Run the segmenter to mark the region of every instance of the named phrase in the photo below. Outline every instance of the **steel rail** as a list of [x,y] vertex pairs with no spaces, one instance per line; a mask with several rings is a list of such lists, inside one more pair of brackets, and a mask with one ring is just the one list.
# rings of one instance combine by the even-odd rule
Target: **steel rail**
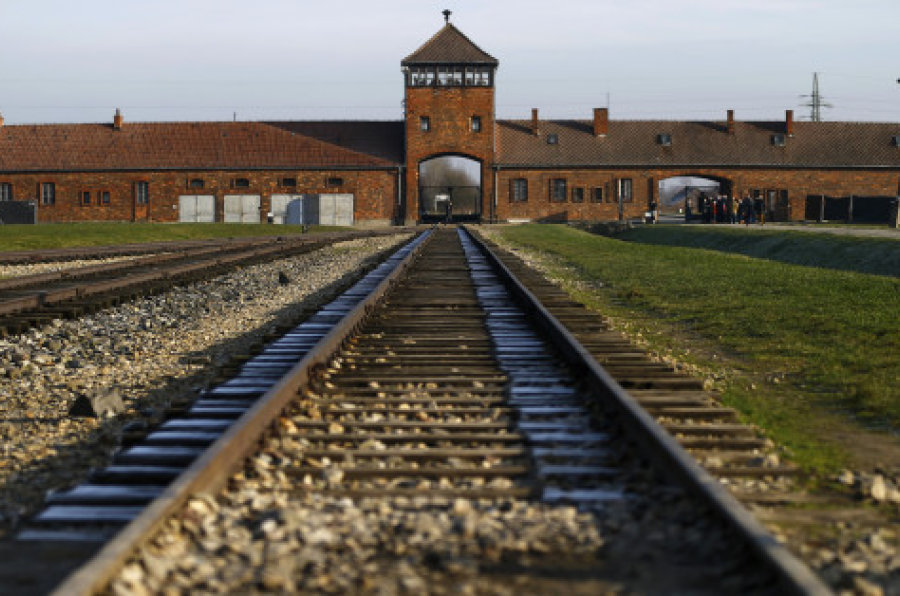
[[102,591],[131,554],[193,496],[199,494],[212,494],[219,490],[258,444],[259,437],[265,430],[297,396],[299,389],[307,384],[314,370],[325,365],[348,337],[371,313],[378,302],[397,282],[419,254],[429,238],[425,231],[425,238],[362,300],[342,319],[275,385],[270,389],[220,437],[135,518],[97,552],[87,564],[77,569],[54,590],[53,594],[58,596],[87,595]]
[[102,264],[0,280],[0,318],[0,331],[11,326],[10,320],[14,320],[13,329],[29,327],[15,321],[26,321],[47,311],[67,310],[66,304],[77,299],[122,295],[131,296],[140,288],[180,283],[210,273],[240,265],[283,255],[288,255],[315,250],[330,243],[384,234],[380,231],[333,233],[284,237],[257,237],[246,240],[230,240],[223,245],[174,243],[165,247],[166,254],[140,257],[124,262]]
[[546,337],[559,351],[561,356],[580,374],[585,382],[603,401],[602,405],[621,414],[622,422],[633,431],[628,438],[640,442],[646,453],[671,477],[684,484],[713,507],[722,519],[745,539],[759,558],[775,572],[782,588],[789,594],[832,594],[831,590],[804,564],[774,538],[738,500],[733,496],[708,472],[608,373],[580,343],[486,245],[478,235],[463,227],[488,258],[496,273],[504,280],[519,306],[531,314],[531,319],[545,333]]
[[44,262],[110,258],[120,256],[129,256],[174,250],[181,251],[206,247],[218,247],[229,246],[236,248],[257,244],[281,241],[287,239],[302,238],[307,239],[318,238],[333,239],[348,235],[357,237],[408,232],[409,228],[392,227],[383,230],[377,229],[362,231],[318,232],[314,234],[271,236],[255,236],[172,241],[157,241],[116,245],[80,246],[75,247],[6,251],[0,251],[0,264],[7,265],[31,264]]

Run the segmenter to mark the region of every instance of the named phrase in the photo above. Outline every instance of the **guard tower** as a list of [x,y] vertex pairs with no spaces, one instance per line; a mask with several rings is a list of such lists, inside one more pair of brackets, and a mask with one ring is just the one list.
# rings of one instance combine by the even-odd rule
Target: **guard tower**
[[405,101],[407,221],[479,221],[490,217],[490,199],[493,195],[493,181],[489,171],[494,161],[495,127],[495,105],[494,82],[498,61],[473,43],[449,21],[450,11],[444,10],[445,26],[427,42],[401,62],[405,80]]

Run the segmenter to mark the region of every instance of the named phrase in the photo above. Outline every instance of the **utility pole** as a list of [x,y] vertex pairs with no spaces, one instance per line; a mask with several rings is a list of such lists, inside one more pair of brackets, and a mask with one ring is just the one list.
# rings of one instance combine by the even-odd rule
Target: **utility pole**
[[814,122],[821,122],[821,108],[824,107],[829,108],[833,107],[832,104],[825,102],[819,91],[818,76],[818,72],[813,72],[813,80],[812,95],[804,95],[800,97],[810,97],[810,102],[801,105],[811,108],[810,120]]

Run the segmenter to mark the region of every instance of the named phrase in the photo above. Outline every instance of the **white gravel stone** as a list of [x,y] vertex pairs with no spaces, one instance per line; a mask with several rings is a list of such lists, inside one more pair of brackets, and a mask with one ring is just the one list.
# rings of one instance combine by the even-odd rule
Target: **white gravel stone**
[[20,265],[4,265],[0,264],[0,279],[25,276],[51,272],[66,271],[83,267],[117,263],[142,258],[146,258],[153,255],[132,255],[97,259],[87,259],[39,263]]
[[[345,242],[306,254],[239,269],[212,279],[172,289],[166,293],[140,299],[75,320],[56,320],[20,335],[0,338],[0,537],[10,531],[24,517],[40,508],[46,491],[70,486],[84,477],[90,468],[105,466],[118,443],[123,424],[136,419],[159,420],[171,401],[195,396],[215,376],[217,367],[228,363],[232,354],[245,353],[280,321],[292,320],[317,300],[316,292],[359,269],[368,258],[404,239],[404,234]],[[127,408],[122,415],[109,419],[72,419],[66,414],[76,398],[116,388]],[[288,285],[278,283],[278,272],[285,272],[292,281]]]

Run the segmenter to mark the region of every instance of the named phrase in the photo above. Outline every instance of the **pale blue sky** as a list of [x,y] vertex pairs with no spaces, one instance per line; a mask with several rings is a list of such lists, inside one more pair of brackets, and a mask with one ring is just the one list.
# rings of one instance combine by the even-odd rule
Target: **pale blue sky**
[[532,107],[540,108],[542,118],[590,118],[592,107],[610,105],[612,119],[724,119],[726,109],[734,109],[738,120],[783,119],[785,109],[794,109],[797,118],[806,119],[813,71],[820,72],[820,91],[833,108],[823,110],[823,120],[900,121],[900,0],[555,0],[380,0],[255,0],[0,0],[0,111],[8,124],[109,121],[118,106],[128,121],[231,120],[288,119],[401,119],[403,90],[399,62],[443,26],[442,8],[453,9],[452,21],[477,44],[500,61],[497,82],[497,111],[502,118],[528,118]]

